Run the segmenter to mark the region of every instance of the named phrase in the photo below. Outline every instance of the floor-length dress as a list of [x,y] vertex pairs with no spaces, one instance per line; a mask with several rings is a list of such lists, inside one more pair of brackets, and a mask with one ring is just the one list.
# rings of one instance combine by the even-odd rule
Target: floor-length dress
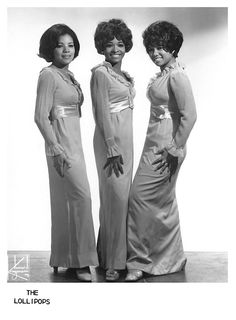
[[[138,269],[150,274],[158,275],[176,272],[182,269],[186,263],[186,259],[184,255],[180,229],[179,215],[175,192],[176,181],[179,169],[186,155],[186,142],[192,128],[196,119],[196,115],[195,104],[190,83],[184,69],[179,63],[175,62],[172,66],[167,67],[159,73],[150,82],[148,88],[147,95],[151,103],[149,124],[146,138],[140,161],[132,186],[130,194],[128,218],[128,252],[127,269]],[[159,169],[155,171],[157,164],[152,164],[160,155],[154,154],[159,150],[166,148],[173,155],[178,157],[178,169],[171,178],[168,168],[162,174]]]
[[[61,69],[52,65],[43,69],[39,75],[35,115],[36,122],[45,140],[45,145],[49,176],[51,208],[51,248],[50,265],[58,267],[77,268],[98,264],[94,231],[91,208],[91,201],[90,192],[81,140],[80,125],[80,107],[83,102],[83,95],[79,85],[70,71]],[[71,165],[71,169],[66,167],[64,177],[60,177],[53,165],[53,157],[63,152],[66,154]]]
[[[96,125],[94,136],[94,150],[99,181],[100,203],[99,219],[100,223],[97,245],[100,266],[105,269],[124,269],[126,265],[127,252],[126,239],[128,202],[128,198],[131,185],[133,162],[133,139],[132,118],[133,100],[134,94],[133,81],[127,73],[123,72],[124,76],[118,75],[112,68],[111,64],[106,61],[92,69],[91,86],[91,92],[93,107],[93,111]],[[125,174],[116,177],[114,173],[109,177],[103,168],[108,158],[116,155],[122,155],[124,163],[123,168]]]

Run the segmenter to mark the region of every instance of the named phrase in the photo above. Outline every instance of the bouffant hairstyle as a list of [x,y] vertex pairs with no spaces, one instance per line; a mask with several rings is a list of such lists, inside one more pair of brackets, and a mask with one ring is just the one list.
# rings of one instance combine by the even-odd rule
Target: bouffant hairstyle
[[38,56],[45,59],[48,62],[52,62],[54,58],[54,50],[57,46],[58,44],[58,40],[60,36],[67,34],[71,36],[73,40],[75,48],[75,52],[74,57],[75,59],[77,57],[80,49],[80,45],[77,37],[74,31],[66,25],[64,24],[55,24],[45,31],[42,36],[40,40],[39,52]]
[[126,53],[130,51],[133,45],[132,39],[132,35],[131,31],[124,22],[123,20],[119,19],[110,19],[112,20],[101,22],[99,23],[95,31],[94,40],[96,49],[99,54],[103,54],[103,52],[108,42],[114,39],[115,38],[118,40],[122,40],[125,46]]
[[142,35],[143,37],[143,43],[146,49],[147,53],[155,47],[160,47],[164,49],[166,51],[172,53],[174,57],[177,57],[183,42],[183,35],[179,29],[173,24],[166,21],[156,21],[146,28]]

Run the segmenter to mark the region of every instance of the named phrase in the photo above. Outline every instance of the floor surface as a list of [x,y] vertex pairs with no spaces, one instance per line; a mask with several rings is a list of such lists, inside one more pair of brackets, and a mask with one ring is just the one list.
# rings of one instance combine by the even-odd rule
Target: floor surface
[[[186,252],[187,262],[185,270],[177,273],[159,276],[150,276],[146,275],[138,282],[184,282],[188,283],[197,282],[206,282],[219,283],[228,281],[228,263],[227,252]],[[50,254],[50,252],[46,251],[8,251],[8,282],[78,282],[73,271],[63,268],[59,268],[57,274],[54,274],[52,268],[48,265]],[[92,278],[92,282],[105,282],[105,271],[97,266],[97,268],[91,267]],[[124,282],[126,272],[123,272],[118,282]]]

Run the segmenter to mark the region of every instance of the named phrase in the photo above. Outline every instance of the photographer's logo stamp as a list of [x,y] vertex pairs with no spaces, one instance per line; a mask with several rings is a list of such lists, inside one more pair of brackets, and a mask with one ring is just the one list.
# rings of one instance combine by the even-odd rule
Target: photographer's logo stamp
[[29,255],[27,254],[14,254],[8,256],[8,266],[9,264],[8,273],[8,280],[11,281],[29,281],[30,275],[29,276],[30,266],[30,262]]

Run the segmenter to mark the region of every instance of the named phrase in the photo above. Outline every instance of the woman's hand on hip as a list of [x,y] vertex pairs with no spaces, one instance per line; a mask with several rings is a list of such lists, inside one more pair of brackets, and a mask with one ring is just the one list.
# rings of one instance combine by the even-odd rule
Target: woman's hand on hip
[[152,163],[153,165],[157,164],[157,166],[155,170],[156,171],[160,169],[160,173],[162,174],[165,170],[167,167],[170,173],[169,181],[171,181],[171,178],[175,173],[177,169],[178,165],[178,157],[176,157],[169,153],[168,152],[166,149],[162,149],[155,153],[156,155],[160,155],[160,158],[159,158]]
[[108,168],[108,177],[111,177],[113,170],[115,174],[117,178],[121,174],[123,174],[123,169],[122,165],[124,164],[123,161],[123,159],[121,155],[117,156],[116,156],[108,158],[103,168],[104,169]]
[[53,157],[53,163],[56,170],[58,174],[62,177],[64,177],[64,173],[66,168],[68,169],[72,166],[71,165],[67,156],[63,153]]

